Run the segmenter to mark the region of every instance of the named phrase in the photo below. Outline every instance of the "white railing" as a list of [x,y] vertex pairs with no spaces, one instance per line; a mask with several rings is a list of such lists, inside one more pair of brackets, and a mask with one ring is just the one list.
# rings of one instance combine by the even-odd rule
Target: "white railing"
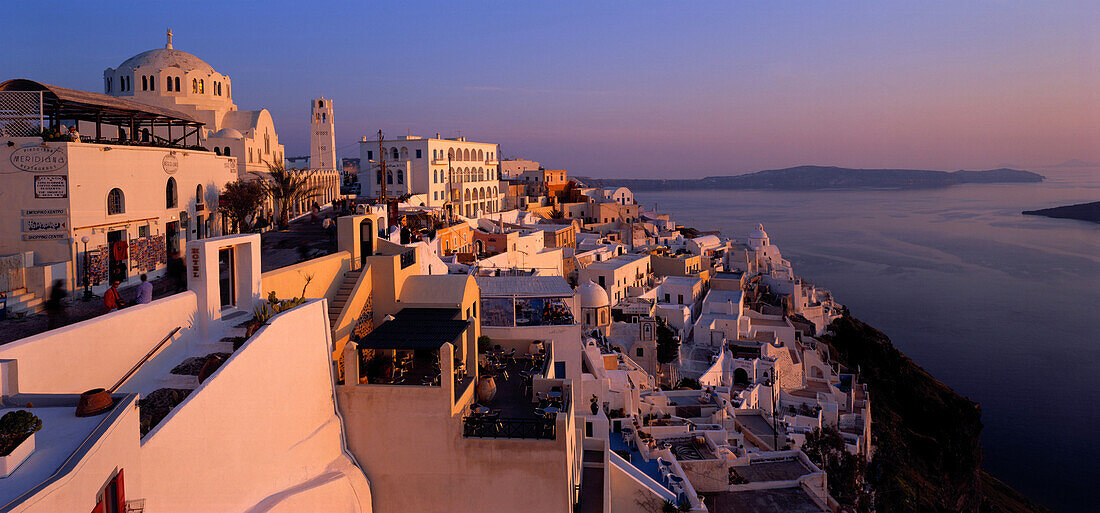
[[0,91],[0,135],[10,137],[27,137],[40,135],[44,128],[43,94],[40,90],[36,92],[22,91]]

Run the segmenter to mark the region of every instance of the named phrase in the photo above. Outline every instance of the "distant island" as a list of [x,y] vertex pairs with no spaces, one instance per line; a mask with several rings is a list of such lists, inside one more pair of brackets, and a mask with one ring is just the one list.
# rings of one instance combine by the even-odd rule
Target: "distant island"
[[1092,202],[1090,203],[1085,203],[1037,210],[1023,211],[1023,215],[1043,216],[1052,218],[1067,219],[1072,219],[1100,223],[1100,202]]
[[762,171],[740,175],[706,177],[699,179],[651,179],[579,178],[588,185],[604,187],[613,186],[624,186],[636,191],[653,190],[730,189],[822,190],[831,189],[891,189],[934,188],[969,183],[1024,183],[1041,182],[1045,176],[1033,172],[1006,168],[980,171],[961,170],[952,172],[928,170],[898,169],[858,169],[829,166],[799,166],[790,168]]

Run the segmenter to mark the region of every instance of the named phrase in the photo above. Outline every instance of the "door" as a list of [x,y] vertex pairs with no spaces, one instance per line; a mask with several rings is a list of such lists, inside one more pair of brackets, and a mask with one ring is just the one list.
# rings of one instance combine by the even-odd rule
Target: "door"
[[222,308],[230,308],[235,306],[235,277],[234,254],[233,248],[219,248],[219,274],[220,304]]
[[369,219],[364,219],[360,225],[360,255],[361,265],[366,265],[366,258],[373,255],[373,244],[374,230],[372,221]]
[[173,221],[166,224],[165,228],[166,240],[166,251],[169,256],[177,255],[180,254],[180,244],[179,231],[180,233],[179,221]]
[[109,281],[113,282],[117,281],[122,282],[126,280],[127,274],[128,244],[125,230],[109,231],[107,235],[108,247],[108,261]]

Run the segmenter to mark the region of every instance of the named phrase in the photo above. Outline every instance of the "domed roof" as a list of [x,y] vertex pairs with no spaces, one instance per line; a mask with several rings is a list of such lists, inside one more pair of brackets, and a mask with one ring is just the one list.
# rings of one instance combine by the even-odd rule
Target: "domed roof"
[[214,133],[211,137],[218,138],[243,139],[243,134],[239,130],[232,128],[224,128]]
[[751,239],[768,239],[768,234],[764,230],[762,224],[758,224],[757,228],[751,232],[748,237]]
[[579,286],[577,290],[579,297],[580,308],[597,308],[607,306],[610,304],[609,296],[604,289],[590,280]]
[[166,48],[159,48],[141,53],[124,61],[116,70],[123,72],[130,72],[139,67],[149,67],[157,69],[177,68],[184,72],[196,71],[209,74],[214,73],[214,68],[201,59],[189,53],[178,50]]

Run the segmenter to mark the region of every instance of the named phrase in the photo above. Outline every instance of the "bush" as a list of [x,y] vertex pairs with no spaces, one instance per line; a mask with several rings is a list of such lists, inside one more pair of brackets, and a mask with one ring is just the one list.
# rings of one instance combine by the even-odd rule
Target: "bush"
[[0,420],[0,456],[5,456],[9,454],[33,433],[39,431],[42,427],[42,420],[27,410],[19,410],[6,413]]

